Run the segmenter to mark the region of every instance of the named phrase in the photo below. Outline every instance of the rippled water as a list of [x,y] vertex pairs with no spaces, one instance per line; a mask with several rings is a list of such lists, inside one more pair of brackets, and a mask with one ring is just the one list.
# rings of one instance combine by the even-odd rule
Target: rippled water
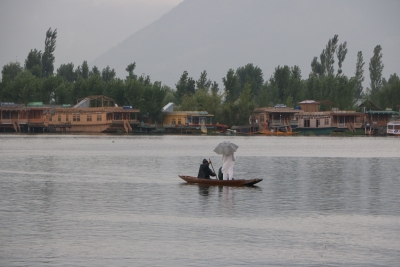
[[[400,138],[342,137],[193,136],[33,135],[0,135],[0,266],[398,266],[400,259]],[[234,178],[264,178],[256,187],[202,187],[184,184],[177,174],[196,175],[202,158],[211,158],[216,169],[221,165],[221,157],[211,152],[217,144],[227,139],[239,145]]]

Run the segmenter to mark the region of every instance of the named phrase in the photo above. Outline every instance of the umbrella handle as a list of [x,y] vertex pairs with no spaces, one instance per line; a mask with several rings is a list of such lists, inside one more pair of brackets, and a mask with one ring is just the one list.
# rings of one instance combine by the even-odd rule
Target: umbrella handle
[[209,157],[209,161],[212,167],[214,173],[214,175],[215,173],[217,178],[217,174],[216,174],[212,163]]

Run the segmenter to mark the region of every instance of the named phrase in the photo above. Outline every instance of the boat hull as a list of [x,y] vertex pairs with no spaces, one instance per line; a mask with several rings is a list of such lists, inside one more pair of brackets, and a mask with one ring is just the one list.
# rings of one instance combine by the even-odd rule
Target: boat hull
[[262,181],[264,179],[257,179],[259,178],[252,179],[248,179],[230,180],[226,180],[208,179],[204,179],[191,176],[183,175],[178,175],[179,177],[188,183],[197,184],[211,185],[222,186],[251,186],[258,183]]
[[300,134],[304,134],[307,135],[307,134],[312,133],[316,135],[329,135],[338,127],[327,127],[309,128],[311,127],[303,128],[299,127],[295,129],[296,132],[300,132]]

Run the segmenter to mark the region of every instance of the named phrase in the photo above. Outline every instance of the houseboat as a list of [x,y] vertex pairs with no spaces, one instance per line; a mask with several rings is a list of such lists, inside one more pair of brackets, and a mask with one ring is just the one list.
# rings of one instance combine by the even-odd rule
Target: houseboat
[[89,96],[79,100],[75,106],[71,107],[68,105],[44,105],[40,102],[36,102],[26,105],[14,105],[9,104],[0,106],[0,131],[25,132],[68,132],[91,133],[118,132],[116,131],[132,132],[132,128],[138,124],[137,115],[140,111],[129,106],[118,107],[113,99],[101,95],[99,96]]
[[297,114],[298,127],[293,131],[299,132],[303,134],[328,135],[334,131],[338,127],[332,125],[331,112],[329,111],[319,111],[319,102],[312,100],[306,100],[298,103],[302,111]]
[[375,134],[382,135],[386,135],[387,133],[387,127],[388,123],[398,116],[399,116],[400,112],[394,111],[390,109],[386,109],[388,110],[372,110],[366,111],[366,117],[367,123],[369,123],[370,127]]
[[165,128],[165,132],[170,133],[183,133],[187,134],[196,133],[206,133],[210,130],[211,131],[215,131],[215,126],[212,122],[214,115],[210,114],[206,111],[174,111],[174,103],[171,102],[162,108],[163,118],[163,127]]
[[389,135],[400,136],[400,120],[398,121],[391,121],[387,123],[387,135]]
[[337,132],[343,132],[346,130],[351,131],[349,132],[354,132],[358,130],[364,130],[366,125],[366,113],[362,112],[350,111],[346,111],[338,110],[337,108],[333,108],[331,113],[332,123],[331,121],[332,126],[337,127],[334,131]]
[[251,116],[252,124],[257,126],[260,131],[270,131],[272,127],[277,127],[285,125],[289,125],[291,129],[295,129],[298,125],[297,114],[303,112],[299,107],[289,108],[285,105],[281,104],[278,104],[273,107],[264,107],[255,109]]

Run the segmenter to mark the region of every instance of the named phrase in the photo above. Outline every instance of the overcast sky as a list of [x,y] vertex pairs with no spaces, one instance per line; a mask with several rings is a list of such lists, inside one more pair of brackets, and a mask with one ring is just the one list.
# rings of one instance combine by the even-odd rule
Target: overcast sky
[[89,62],[147,25],[156,20],[184,0],[0,0],[0,68],[12,61],[19,61],[23,67],[23,63],[31,49],[44,50],[45,33],[50,27],[57,30],[57,46],[55,52],[55,69],[61,64],[73,62],[75,66],[81,65],[85,59]]
[[[322,1],[290,0],[278,1],[270,0],[267,12],[271,18],[270,29],[276,38],[264,32],[265,37],[271,39],[270,51],[275,47],[277,52],[273,55],[263,53],[264,58],[257,54],[252,57],[244,53],[237,53],[234,58],[241,62],[224,66],[230,62],[224,58],[215,63],[214,57],[208,56],[210,62],[202,66],[197,66],[189,61],[198,51],[190,52],[181,65],[174,64],[177,69],[173,73],[171,67],[177,58],[173,55],[173,60],[167,64],[171,77],[166,77],[166,72],[163,68],[158,73],[149,71],[160,65],[155,63],[146,69],[143,62],[139,62],[140,56],[145,57],[145,61],[152,62],[150,56],[154,56],[153,49],[146,55],[143,48],[132,51],[143,55],[138,55],[128,62],[137,61],[137,73],[147,73],[154,80],[160,80],[172,87],[185,69],[196,79],[202,70],[209,70],[209,77],[221,84],[221,80],[229,68],[236,68],[250,62],[261,67],[264,73],[264,79],[268,79],[278,65],[300,65],[304,79],[308,75],[312,58],[319,55],[329,39],[335,34],[339,34],[339,40],[348,42],[349,52],[343,67],[344,73],[350,77],[354,74],[357,50],[363,52],[365,64],[364,68],[365,86],[368,86],[369,80],[368,64],[374,47],[379,44],[383,49],[384,76],[387,80],[390,74],[400,74],[400,16],[400,0],[374,0]],[[92,67],[91,63],[108,51],[119,49],[119,45],[148,25],[156,21],[175,7],[179,5],[177,9],[194,1],[181,4],[184,0],[0,0],[0,68],[12,61],[17,61],[24,65],[24,61],[31,49],[44,50],[45,33],[50,27],[58,31],[57,44],[55,52],[55,71],[61,64],[74,63],[75,68],[85,60],[89,62],[89,67]],[[226,2],[214,0],[218,3],[224,3],[222,11],[230,11],[230,6]],[[126,64],[122,69],[117,71],[117,76],[124,77]],[[182,14],[190,17],[185,19],[189,23],[195,15],[204,15],[203,14]],[[229,24],[230,29],[237,30],[240,25]],[[111,68],[118,68],[111,61],[107,61]],[[277,49],[287,46],[284,53]],[[195,3],[205,6],[203,0]],[[226,52],[232,51],[232,47],[226,47]],[[200,20],[203,24],[211,19]],[[146,48],[151,46],[151,43],[146,43]],[[256,23],[254,18],[249,23]],[[201,35],[199,31],[194,35]],[[234,46],[237,42],[230,42]],[[158,50],[165,54],[165,50]],[[216,70],[218,63],[220,69]],[[256,39],[252,36],[249,40]],[[183,24],[179,20],[178,25]]]

